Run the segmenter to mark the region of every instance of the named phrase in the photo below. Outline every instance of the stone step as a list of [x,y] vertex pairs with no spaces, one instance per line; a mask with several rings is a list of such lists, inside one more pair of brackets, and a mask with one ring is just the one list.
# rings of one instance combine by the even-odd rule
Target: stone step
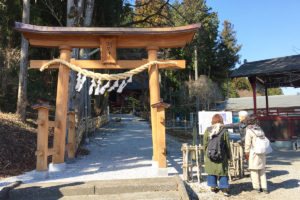
[[[140,193],[145,195],[150,194],[157,194],[166,192],[171,194],[173,192],[179,195],[186,192],[185,190],[182,182],[179,177],[175,176],[175,177],[154,178],[134,179],[108,180],[93,181],[68,183],[60,182],[52,183],[54,182],[42,183],[26,184],[22,184],[15,188],[9,191],[9,200],[29,199],[27,200],[36,199],[46,199],[44,198],[54,199],[72,197],[80,197],[85,196],[92,199],[96,196],[107,196],[108,199],[111,196],[112,200],[115,194],[116,199],[119,196],[132,194],[136,193]],[[174,197],[168,199],[177,199]],[[161,197],[158,194],[157,198]],[[132,198],[129,195],[128,199]],[[157,197],[152,197],[155,199]]]
[[172,177],[167,177],[165,178],[158,178],[136,179],[117,180],[105,181],[99,181],[91,182],[95,187],[95,194],[97,195],[114,194],[126,193],[137,192],[158,191],[168,191],[177,190],[177,184],[174,178]]
[[[65,196],[57,198],[55,199],[64,200],[180,200],[182,199],[178,192],[176,191],[158,191],[156,192],[152,191],[150,192],[144,192],[124,193],[117,194],[97,195],[90,195],[70,196]],[[42,200],[55,200],[52,198],[42,198],[44,199],[39,199]]]

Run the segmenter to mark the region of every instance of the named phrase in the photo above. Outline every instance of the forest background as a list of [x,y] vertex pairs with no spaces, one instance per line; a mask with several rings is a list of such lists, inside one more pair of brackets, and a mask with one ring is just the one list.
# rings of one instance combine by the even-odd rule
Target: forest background
[[[160,27],[181,26],[196,23],[203,24],[192,41],[183,48],[159,50],[159,58],[186,59],[186,70],[160,70],[161,97],[172,106],[167,111],[168,116],[173,116],[179,112],[186,116],[191,112],[213,109],[219,103],[223,102],[227,98],[251,96],[251,87],[248,80],[244,78],[230,79],[231,72],[239,61],[240,57],[239,52],[243,46],[236,41],[234,26],[230,21],[223,21],[221,31],[218,31],[219,22],[218,15],[213,9],[207,6],[205,0],[184,0],[180,1],[160,0],[138,0],[134,1],[124,0],[11,0],[0,0],[0,111],[17,113],[23,121],[33,113],[31,107],[39,101],[47,102],[51,105],[55,105],[57,78],[57,70],[40,71],[28,69],[28,59],[50,59],[59,57],[59,50],[31,47],[27,46],[28,54],[26,54],[26,41],[22,39],[21,34],[13,29],[15,20],[36,25],[47,26],[81,26],[104,27]],[[70,73],[69,96],[68,108],[76,111],[78,121],[84,117],[84,89],[79,93],[74,92],[74,86],[76,77],[76,73]],[[98,115],[105,113],[109,100],[109,92],[101,96],[92,96],[88,98],[89,115]],[[147,58],[146,49],[118,49],[118,59],[140,59]],[[141,112],[149,112],[149,94],[148,87],[142,87],[143,99],[130,98],[131,101],[136,103]],[[94,49],[75,49],[72,53],[72,57],[83,60]],[[135,78],[141,85],[145,84],[148,75],[146,71]],[[280,88],[269,89],[269,95],[283,94]],[[121,71],[111,70],[97,70],[104,73],[118,73]],[[93,59],[99,59],[99,53],[89,56]]]

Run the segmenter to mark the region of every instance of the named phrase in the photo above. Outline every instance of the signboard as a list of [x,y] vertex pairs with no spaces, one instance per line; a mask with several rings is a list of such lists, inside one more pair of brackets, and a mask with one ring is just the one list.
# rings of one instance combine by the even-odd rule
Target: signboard
[[[207,127],[211,126],[211,123],[213,115],[218,114],[220,114],[222,116],[224,124],[228,124],[232,123],[232,112],[219,111],[200,111],[202,112],[198,112],[198,116],[199,132],[200,135],[203,135]],[[230,132],[232,132],[232,129],[229,129]]]

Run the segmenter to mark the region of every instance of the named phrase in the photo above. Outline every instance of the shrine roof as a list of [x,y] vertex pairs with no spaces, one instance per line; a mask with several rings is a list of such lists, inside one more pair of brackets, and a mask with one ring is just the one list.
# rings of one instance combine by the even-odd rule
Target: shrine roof
[[[236,111],[241,110],[252,110],[253,108],[253,97],[243,97],[239,98],[230,98],[225,101],[225,102],[221,104],[216,107],[216,110]],[[269,108],[290,108],[295,107],[299,108],[300,106],[300,95],[276,95],[272,96],[269,96]],[[265,96],[257,96],[256,101],[257,105],[257,109],[262,109],[266,108],[266,103]]]
[[262,60],[251,62],[246,62],[237,69],[232,73],[231,77],[247,77],[255,75],[265,75],[278,73],[280,74],[286,72],[299,72],[300,70],[300,55],[293,55],[295,56],[290,56],[274,58],[270,59]]
[[246,62],[237,69],[232,72],[231,76],[232,78],[237,77],[250,77],[255,76],[257,80],[261,83],[265,85],[269,88],[284,87],[300,87],[300,55],[295,55],[291,56],[281,57],[269,59],[256,61],[252,62]]

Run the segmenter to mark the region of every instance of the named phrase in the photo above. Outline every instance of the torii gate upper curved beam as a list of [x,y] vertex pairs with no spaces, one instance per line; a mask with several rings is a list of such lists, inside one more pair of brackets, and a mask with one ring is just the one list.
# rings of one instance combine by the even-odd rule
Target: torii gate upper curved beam
[[116,48],[146,48],[150,46],[155,46],[159,48],[169,48],[182,47],[186,45],[186,43],[191,41],[196,31],[201,27],[200,23],[177,27],[155,28],[133,28],[111,27],[60,27],[38,26],[16,22],[15,23],[15,29],[23,34],[24,37],[29,41],[32,46],[47,47],[58,47],[63,43],[73,48],[99,48],[99,38],[104,36],[106,37],[111,36],[116,37]]

